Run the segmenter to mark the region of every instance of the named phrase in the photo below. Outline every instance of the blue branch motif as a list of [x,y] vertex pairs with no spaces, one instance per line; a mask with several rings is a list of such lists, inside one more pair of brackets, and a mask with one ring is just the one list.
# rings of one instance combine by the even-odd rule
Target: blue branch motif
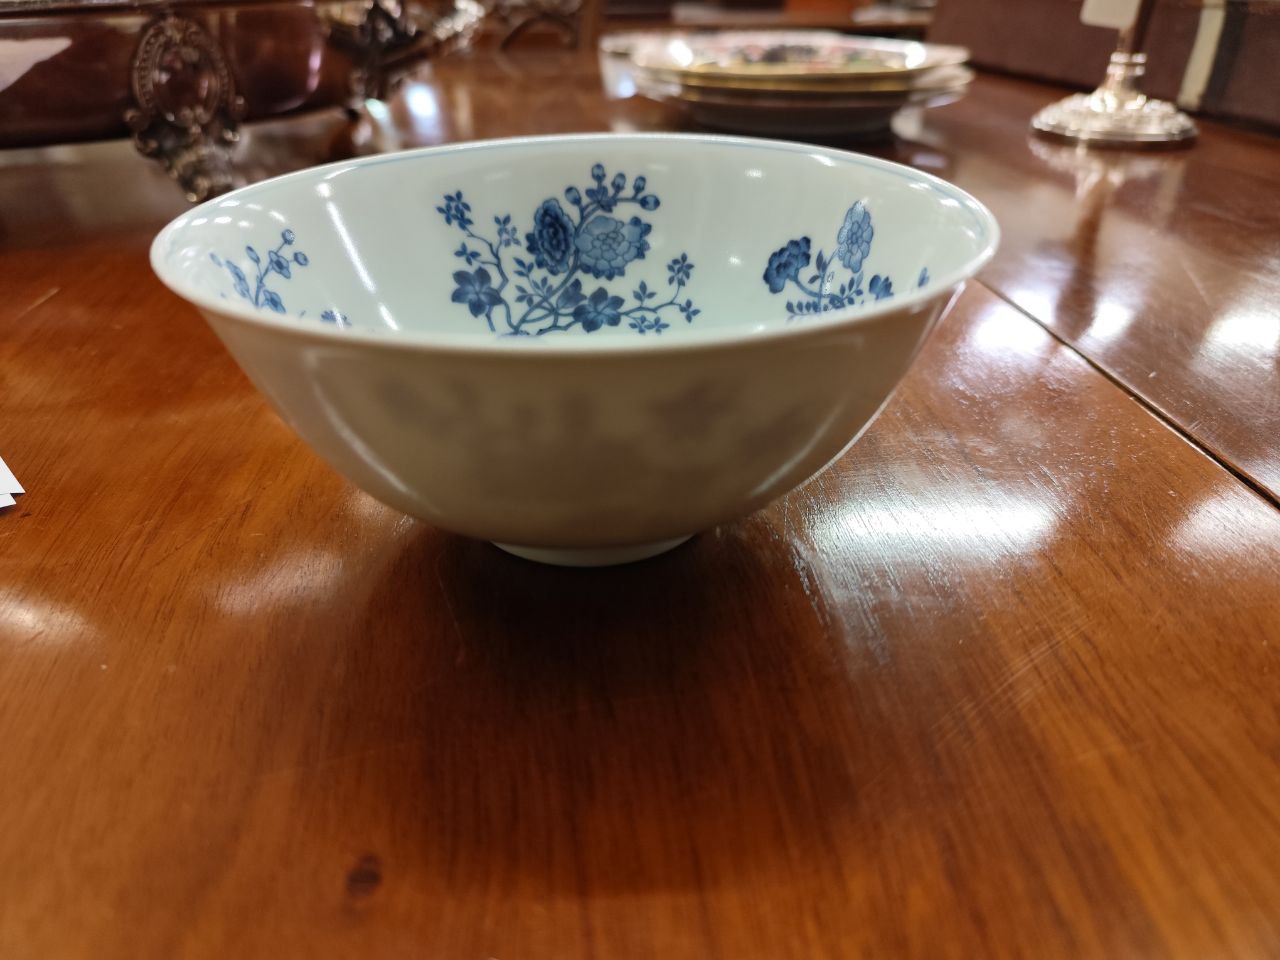
[[[865,265],[870,256],[875,233],[870,213],[861,200],[848,209],[837,232],[834,252],[829,255],[820,249],[814,256],[811,251],[811,240],[807,236],[791,240],[770,256],[762,278],[772,294],[782,293],[789,283],[804,296],[787,302],[786,307],[791,318],[865,304],[869,295],[875,302],[887,299],[895,294],[892,280],[886,275],[874,274],[864,283]],[[926,268],[919,273],[917,287],[923,287],[930,279]],[[802,280],[802,274],[812,263],[813,271]]]
[[660,197],[647,191],[647,178],[616,173],[611,179],[600,162],[591,168],[592,187],[566,187],[562,199],[546,198],[532,213],[532,229],[522,235],[509,214],[493,217],[494,232],[485,237],[476,232],[473,208],[460,191],[445,194],[436,211],[465,237],[453,253],[466,267],[453,272],[452,302],[465,306],[473,318],[483,318],[490,330],[510,336],[536,336],[577,327],[588,333],[624,324],[639,334],[660,334],[671,326],[666,319],[678,313],[689,324],[701,313],[690,298],[680,299],[695,266],[684,252],[667,264],[668,290],[665,299],[642,279],[628,298],[612,288],[592,281],[611,281],[624,277],[630,263],[647,258],[652,225],[636,213],[628,216],[618,208],[633,207],[646,214],[659,209]]
[[[257,274],[251,282],[245,271],[234,261],[212,252],[208,255],[214,264],[228,271],[236,294],[256,307],[265,307],[279,314],[286,313],[286,307],[280,294],[267,285],[275,275],[286,281],[292,279],[294,268],[306,268],[311,262],[302,250],[288,251],[296,242],[296,233],[291,229],[283,229],[280,235],[280,242],[263,255],[252,245],[245,246],[245,255],[254,266],[250,269]],[[320,320],[341,327],[350,326],[345,314],[328,309],[320,314]],[[305,310],[299,316],[305,316]]]

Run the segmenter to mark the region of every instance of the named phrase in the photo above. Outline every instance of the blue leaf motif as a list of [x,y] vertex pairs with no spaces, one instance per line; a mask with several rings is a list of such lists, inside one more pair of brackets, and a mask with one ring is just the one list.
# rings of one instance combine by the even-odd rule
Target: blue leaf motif
[[241,268],[232,262],[228,261],[226,265],[233,279],[233,284],[236,291],[239,295],[245,298],[250,298],[251,294],[247,279]]
[[872,276],[869,286],[869,290],[877,301],[889,298],[893,295],[892,284],[891,280],[887,277],[883,277],[877,274]]
[[688,259],[687,254],[682,253],[679,257],[671,260],[668,266],[669,275],[668,280],[669,285],[683,285],[689,282],[693,266]]
[[584,299],[582,292],[582,285],[580,279],[574,279],[571,284],[562,291],[556,301],[556,306],[561,309],[568,309],[574,307]]

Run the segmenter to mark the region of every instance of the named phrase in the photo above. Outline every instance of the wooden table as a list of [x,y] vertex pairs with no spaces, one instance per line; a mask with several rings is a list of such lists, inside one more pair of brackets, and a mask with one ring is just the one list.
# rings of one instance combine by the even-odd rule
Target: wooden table
[[[0,452],[31,491],[0,516],[0,950],[2,958],[453,958],[1264,957],[1280,955],[1280,167],[1274,141],[1208,123],[1194,150],[1142,159],[1051,151],[1027,137],[1028,116],[1060,90],[984,76],[964,102],[933,112],[882,152],[954,180],[991,204],[1006,230],[1001,254],[955,305],[872,430],[836,465],[770,509],[633,568],[578,572],[536,567],[397,515],[335,477],[268,409],[199,318],[154,280],[145,258],[152,233],[184,207],[174,188],[121,144],[4,156],[0,162]],[[395,122],[417,143],[549,130],[678,128],[683,121],[652,103],[604,100],[592,58],[541,55],[453,61],[426,72],[393,106]],[[264,169],[317,158],[325,117],[255,133]]]

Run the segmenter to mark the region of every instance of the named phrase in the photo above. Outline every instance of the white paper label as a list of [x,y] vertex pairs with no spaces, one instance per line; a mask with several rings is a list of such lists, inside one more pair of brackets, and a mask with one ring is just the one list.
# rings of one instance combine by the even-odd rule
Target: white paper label
[[16,502],[12,495],[5,493],[0,493],[0,508],[11,506],[14,506]]
[[1081,15],[1081,21],[1088,25],[1120,30],[1129,27],[1136,18],[1140,0],[1085,0]]
[[0,460],[0,494],[20,494],[25,492],[12,473],[1,458]]

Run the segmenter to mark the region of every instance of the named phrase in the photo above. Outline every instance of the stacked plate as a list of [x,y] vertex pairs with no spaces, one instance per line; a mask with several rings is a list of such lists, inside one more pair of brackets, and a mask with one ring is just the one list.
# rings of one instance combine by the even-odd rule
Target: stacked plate
[[969,52],[960,47],[845,35],[826,31],[724,31],[711,33],[615,34],[601,40],[602,52],[617,64],[622,60],[638,94],[682,105],[698,123],[717,129],[771,136],[840,138],[873,136],[886,132],[895,113],[906,106],[935,106],[962,97],[974,74],[965,65]]

